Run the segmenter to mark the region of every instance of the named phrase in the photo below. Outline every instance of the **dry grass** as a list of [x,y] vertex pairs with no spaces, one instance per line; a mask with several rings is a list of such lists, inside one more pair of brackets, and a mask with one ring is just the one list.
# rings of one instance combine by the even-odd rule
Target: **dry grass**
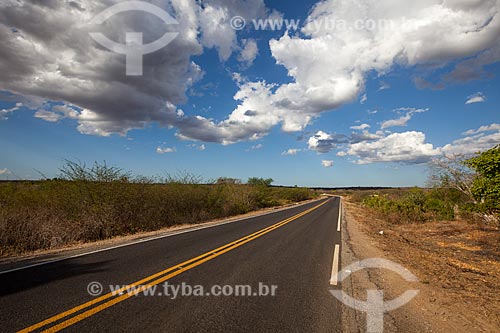
[[[389,258],[395,258],[418,276],[421,281],[436,290],[443,302],[458,306],[473,307],[482,313],[492,322],[500,327],[500,305],[498,294],[500,287],[500,229],[494,226],[475,223],[468,221],[432,221],[415,224],[397,224],[389,222],[384,218],[367,209],[357,202],[347,199],[344,204],[346,209],[359,222],[362,227],[372,238],[379,248],[383,250]],[[379,231],[385,231],[381,236]]]
[[309,189],[277,188],[231,184],[205,185],[173,181],[162,184],[154,184],[148,181],[131,181],[127,179],[114,180],[108,181],[82,180],[50,180],[38,182],[0,183],[0,256],[6,256],[44,249],[52,249],[79,242],[89,242],[106,239],[116,236],[156,230],[169,226],[196,224],[205,221],[249,212],[257,209],[310,199],[315,195]]

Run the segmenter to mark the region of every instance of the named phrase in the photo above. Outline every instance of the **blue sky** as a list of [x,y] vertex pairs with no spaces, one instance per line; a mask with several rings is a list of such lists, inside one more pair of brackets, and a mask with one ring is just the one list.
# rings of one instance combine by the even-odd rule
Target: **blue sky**
[[[330,15],[333,20],[351,22],[359,18],[342,1],[308,2],[260,1],[232,2],[207,1],[200,7],[194,2],[190,5],[198,11],[196,22],[185,19],[189,10],[174,1],[153,1],[155,5],[166,10],[180,22],[182,33],[165,49],[145,57],[146,70],[143,79],[123,76],[125,56],[106,51],[86,39],[86,50],[64,38],[58,42],[38,35],[23,20],[14,18],[21,11],[46,16],[46,30],[64,28],[65,37],[87,35],[60,17],[71,15],[84,22],[91,7],[85,0],[77,3],[88,11],[61,6],[50,8],[27,3],[0,5],[0,13],[10,16],[0,24],[8,51],[0,54],[5,76],[0,82],[0,179],[37,179],[42,174],[54,178],[64,160],[103,161],[143,175],[163,175],[183,170],[211,179],[222,177],[271,177],[279,185],[323,186],[423,186],[427,180],[428,161],[450,154],[468,154],[487,149],[500,142],[499,90],[500,54],[497,3],[489,2],[473,10],[455,5],[450,20],[441,20],[440,8],[422,4],[414,10],[414,21],[421,20],[424,28],[401,27],[399,19],[408,15],[405,8],[393,8],[390,19],[397,23],[394,33],[385,36],[383,31],[313,31],[257,30],[251,25],[254,19],[295,19],[303,21]],[[150,19],[114,22],[118,40],[121,31],[163,31],[163,25]],[[373,19],[387,19],[384,1],[368,11]],[[247,22],[246,28],[237,32],[228,25],[233,16],[242,16]],[[92,54],[92,67],[75,49]],[[436,25],[449,32],[448,39],[436,32]],[[53,27],[55,17],[62,23]],[[472,37],[470,31],[481,32]]]

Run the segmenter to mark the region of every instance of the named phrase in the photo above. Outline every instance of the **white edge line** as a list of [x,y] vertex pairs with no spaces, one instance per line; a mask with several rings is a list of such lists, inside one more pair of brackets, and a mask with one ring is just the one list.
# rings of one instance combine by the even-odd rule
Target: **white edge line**
[[[110,247],[105,248],[83,253],[65,257],[58,258],[36,263],[11,269],[3,271],[0,271],[0,275],[22,270],[40,266],[50,264],[61,261],[76,258],[120,248],[169,237],[200,230],[215,227],[221,226],[227,224],[243,221],[248,219],[261,217],[294,208],[299,207],[315,202],[315,201],[305,203],[275,210],[257,215],[250,216],[213,224],[209,225],[202,226],[190,228],[186,230],[174,231],[167,234],[144,239]],[[324,199],[319,199],[319,201]]]
[[339,232],[341,231],[341,227],[342,211],[342,202],[340,198],[339,200],[339,209],[338,216],[339,214],[338,218],[337,231]]
[[330,285],[334,285],[335,287],[338,283],[338,275],[339,257],[339,253],[340,247],[337,243],[335,246],[335,247],[333,259],[332,272],[331,278],[330,281]]

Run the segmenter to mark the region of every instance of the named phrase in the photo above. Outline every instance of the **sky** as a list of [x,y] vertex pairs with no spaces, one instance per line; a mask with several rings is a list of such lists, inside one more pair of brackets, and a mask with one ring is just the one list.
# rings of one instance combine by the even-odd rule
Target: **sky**
[[[184,171],[201,176],[207,180],[229,177],[245,180],[250,177],[273,178],[278,185],[330,187],[355,186],[425,186],[431,160],[459,154],[469,155],[486,150],[500,143],[500,2],[495,0],[423,0],[419,1],[371,0],[278,1],[250,0],[164,0],[141,2],[102,0],[45,0],[41,1],[7,0],[0,3],[0,179],[34,179],[57,176],[65,159],[85,162],[102,161],[144,176],[162,176]],[[171,34],[172,41],[153,52],[142,55],[141,74],[129,75],[126,55],[104,45],[91,36],[99,33],[125,46],[130,32],[142,32],[144,45]],[[113,14],[100,21],[96,19],[103,11],[135,5],[134,10]],[[162,12],[176,21],[166,24]]]

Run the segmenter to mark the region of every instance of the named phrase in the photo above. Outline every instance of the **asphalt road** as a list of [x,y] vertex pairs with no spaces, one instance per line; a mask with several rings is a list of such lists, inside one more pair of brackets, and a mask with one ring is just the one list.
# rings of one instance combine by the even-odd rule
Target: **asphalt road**
[[[0,332],[59,330],[78,332],[122,332],[126,331],[163,332],[340,332],[340,303],[329,293],[335,244],[340,244],[340,233],[337,229],[339,198],[332,198],[258,217],[132,245],[0,275]],[[89,296],[88,285],[92,282],[99,282],[104,289],[100,296]],[[117,295],[111,295],[109,286],[131,285],[137,281],[136,289],[128,289]],[[178,295],[174,298],[174,288],[178,288]],[[99,291],[96,283],[91,291]],[[155,293],[145,297],[146,292]]]

